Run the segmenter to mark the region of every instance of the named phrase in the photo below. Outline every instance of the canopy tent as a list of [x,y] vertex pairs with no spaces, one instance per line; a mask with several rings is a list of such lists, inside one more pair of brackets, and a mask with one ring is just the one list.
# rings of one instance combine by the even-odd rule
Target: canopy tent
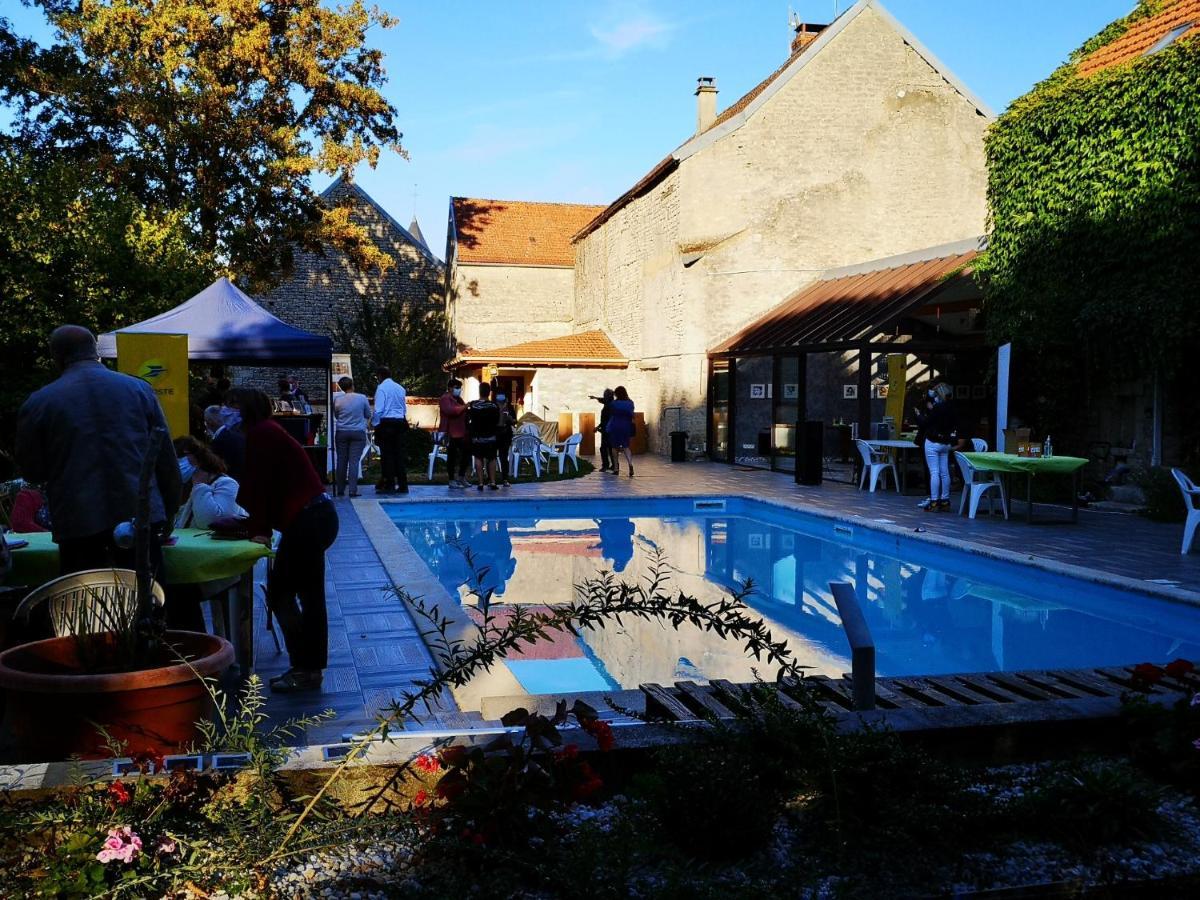
[[[189,359],[247,365],[280,364],[329,368],[332,356],[332,344],[329,338],[290,326],[265,310],[226,278],[222,277],[186,302],[162,314],[118,330],[125,333],[187,334],[189,339]],[[101,335],[98,342],[100,357],[116,358],[116,331]]]

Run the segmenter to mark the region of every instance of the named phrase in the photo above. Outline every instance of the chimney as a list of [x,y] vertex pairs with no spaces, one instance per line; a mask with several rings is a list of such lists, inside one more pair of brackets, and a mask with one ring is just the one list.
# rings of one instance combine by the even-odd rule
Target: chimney
[[716,118],[716,99],[718,91],[713,77],[699,77],[695,94],[697,98],[697,134],[704,132],[712,125]]
[[791,54],[795,55],[809,46],[828,25],[805,23],[794,17],[791,22],[794,34],[791,44]]

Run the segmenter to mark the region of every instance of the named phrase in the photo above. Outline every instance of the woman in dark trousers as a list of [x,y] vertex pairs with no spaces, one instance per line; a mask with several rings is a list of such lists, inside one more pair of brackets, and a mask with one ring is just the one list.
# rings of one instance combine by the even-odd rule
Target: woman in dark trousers
[[615,461],[608,432],[608,426],[611,419],[611,405],[614,398],[614,393],[612,389],[605,389],[602,396],[590,398],[599,401],[602,405],[599,422],[596,430],[600,435],[600,444],[601,472],[615,471]]
[[610,405],[611,416],[606,433],[610,439],[613,473],[619,475],[619,454],[624,454],[628,467],[628,474],[631,478],[634,474],[630,444],[635,432],[635,424],[634,419],[635,407],[624,386],[618,386],[614,391],[614,399]]
[[332,502],[303,448],[271,417],[271,401],[263,391],[241,387],[231,392],[230,405],[240,411],[246,440],[245,470],[237,502],[248,512],[247,528],[253,540],[270,546],[272,529],[281,533],[268,588],[268,602],[283,632],[292,668],[270,682],[272,691],[282,693],[319,689],[327,660],[328,642],[325,585],[325,553],[338,535],[338,518]]

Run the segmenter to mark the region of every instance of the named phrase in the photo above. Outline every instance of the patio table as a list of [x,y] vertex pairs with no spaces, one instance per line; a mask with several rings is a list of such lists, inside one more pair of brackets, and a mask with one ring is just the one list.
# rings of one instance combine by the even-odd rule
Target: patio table
[[899,467],[900,481],[898,488],[900,494],[904,494],[906,490],[906,477],[908,467],[902,456],[909,450],[917,450],[918,446],[914,441],[902,439],[888,439],[886,440],[868,440],[866,443],[873,448],[894,452],[901,464]]
[[[254,659],[253,610],[254,602],[254,567],[258,560],[270,556],[270,550],[265,545],[246,540],[213,540],[211,531],[200,529],[176,529],[173,533],[176,543],[162,547],[166,584],[194,584],[237,577],[239,581],[236,592],[232,617],[237,624],[234,641],[242,674],[247,675],[252,671]],[[12,551],[13,568],[5,580],[8,584],[34,587],[59,577],[59,550],[48,532],[6,535],[10,541],[27,541],[29,546]]]
[[[999,452],[969,452],[962,455],[978,470],[997,472],[1003,475],[1025,474],[1027,482],[1027,522],[1033,523],[1032,483],[1034,475],[1071,475],[1072,512],[1070,520],[1073,524],[1078,521],[1079,472],[1088,461],[1083,458],[1069,456],[1025,457]],[[1046,523],[1065,520],[1040,519]]]

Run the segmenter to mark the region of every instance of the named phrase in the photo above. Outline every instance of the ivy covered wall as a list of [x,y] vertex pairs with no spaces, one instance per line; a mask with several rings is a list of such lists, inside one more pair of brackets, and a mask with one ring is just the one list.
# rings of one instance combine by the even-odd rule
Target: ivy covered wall
[[1119,37],[1130,24],[1165,7],[1165,0],[1144,0],[1130,16],[1110,26],[1078,50],[1064,66],[1015,103],[995,124],[985,142],[989,168],[990,245],[977,271],[984,291],[989,332],[997,342],[1011,340],[1040,384],[1038,391],[1044,414],[1062,421],[1075,415],[1077,429],[1086,430],[1081,395],[1101,403],[1107,386],[1160,373],[1168,384],[1177,384],[1188,363],[1200,353],[1200,39],[1185,39],[1159,53],[1081,77],[1077,63],[1095,49]]

